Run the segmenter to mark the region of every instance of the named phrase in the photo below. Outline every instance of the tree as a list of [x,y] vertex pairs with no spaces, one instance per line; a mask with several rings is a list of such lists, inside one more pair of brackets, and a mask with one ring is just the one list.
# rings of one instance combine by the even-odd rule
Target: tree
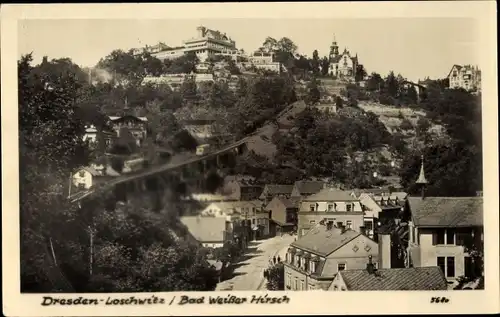
[[289,53],[294,54],[295,54],[298,47],[297,46],[292,40],[286,37],[282,37],[277,43],[278,50]]
[[335,101],[337,109],[339,109],[343,108],[343,101],[341,97],[340,96],[336,96]]
[[393,71],[391,71],[385,80],[385,92],[390,96],[394,98],[398,98],[399,88],[399,84],[397,79]]
[[78,93],[79,85],[74,73],[59,72],[57,67],[31,67],[32,57],[31,54],[22,56],[18,63],[19,138],[20,180],[21,292],[63,290],[72,291],[72,286],[61,273],[55,257],[50,255],[49,249],[53,249],[55,232],[59,230],[68,218],[70,208],[66,199],[68,192],[68,176],[77,167],[88,164],[90,152],[82,140],[85,130],[83,121],[77,117],[73,104]]
[[416,129],[417,135],[422,136],[424,136],[428,131],[431,126],[431,123],[426,118],[422,117],[417,121],[417,125]]
[[358,82],[363,81],[367,73],[362,64],[358,64],[355,71],[355,81]]
[[185,104],[196,104],[199,100],[199,96],[197,92],[197,85],[194,79],[187,79],[182,82],[179,92],[180,90],[180,95]]
[[380,91],[384,86],[384,81],[381,76],[380,74],[373,72],[370,76],[368,80],[366,85],[366,89],[369,91]]
[[323,57],[323,59],[321,61],[321,72],[322,76],[327,76],[329,72],[329,68],[330,64],[329,59],[327,57]]
[[320,70],[320,63],[321,63],[319,58],[318,51],[316,50],[314,50],[313,55],[311,62],[311,67],[314,75],[315,73],[315,75],[319,74]]
[[282,263],[278,263],[274,265],[269,267],[266,271],[267,272],[266,277],[267,281],[266,288],[269,290],[284,290],[284,264]]
[[305,99],[306,103],[311,105],[316,103],[319,102],[320,98],[320,93],[318,85],[319,84],[317,79],[313,78],[309,83],[307,89],[308,89],[308,93]]
[[264,42],[263,45],[264,51],[267,53],[271,53],[277,50],[278,48],[278,44],[277,40],[271,37],[267,37]]

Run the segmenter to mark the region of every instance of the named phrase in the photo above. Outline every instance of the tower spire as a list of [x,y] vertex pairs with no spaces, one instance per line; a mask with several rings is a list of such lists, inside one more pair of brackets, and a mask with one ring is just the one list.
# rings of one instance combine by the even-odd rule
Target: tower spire
[[416,184],[420,185],[421,187],[421,196],[423,200],[425,197],[425,186],[428,182],[425,177],[424,166],[424,157],[422,154],[421,159],[421,166],[419,176],[416,182]]

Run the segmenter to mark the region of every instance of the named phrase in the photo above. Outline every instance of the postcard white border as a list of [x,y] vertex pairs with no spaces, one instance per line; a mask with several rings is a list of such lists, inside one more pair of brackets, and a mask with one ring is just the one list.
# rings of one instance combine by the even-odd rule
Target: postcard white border
[[[499,255],[498,154],[498,119],[496,40],[496,6],[494,1],[468,1],[446,2],[423,2],[264,3],[132,4],[1,5],[1,49],[2,191],[3,313],[7,316],[67,316],[210,315],[335,314],[491,313],[499,311]],[[117,19],[197,19],[220,18],[284,18],[289,19],[326,18],[455,17],[470,17],[478,20],[481,45],[477,48],[481,55],[483,94],[483,153],[484,187],[485,265],[486,287],[485,291],[405,292],[333,292],[316,291],[300,292],[271,292],[270,296],[286,295],[292,299],[289,304],[198,305],[98,306],[40,306],[42,295],[19,294],[19,225],[17,95],[16,63],[17,59],[17,19]],[[223,292],[188,293],[191,296],[223,296],[230,294],[242,296],[263,295],[267,292],[236,292]],[[138,297],[146,297],[153,294],[168,300],[186,293],[143,293],[133,294]],[[451,300],[446,304],[430,304],[430,298],[434,296],[445,296]],[[89,298],[107,298],[107,294],[87,294]],[[132,294],[111,294],[115,298],[126,297]]]

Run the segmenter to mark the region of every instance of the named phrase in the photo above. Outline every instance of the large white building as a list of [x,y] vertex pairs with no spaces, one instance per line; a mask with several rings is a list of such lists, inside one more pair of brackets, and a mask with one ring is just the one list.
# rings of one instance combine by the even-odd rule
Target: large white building
[[462,88],[468,91],[481,91],[481,72],[477,66],[465,65],[463,66],[454,64],[448,75],[449,83],[449,88]]
[[206,61],[208,57],[216,55],[224,55],[235,56],[240,55],[243,53],[236,49],[236,45],[235,41],[225,34],[219,31],[209,29],[203,26],[199,26],[197,29],[197,35],[190,39],[183,41],[183,46],[174,47],[170,47],[161,42],[156,45],[132,50],[134,54],[140,54],[145,51],[150,53],[157,58],[162,60],[169,59],[174,59],[193,51],[202,62]]
[[357,53],[355,56],[351,56],[351,53],[345,47],[343,52],[339,54],[339,47],[335,39],[334,40],[330,48],[330,53],[329,57],[330,61],[329,72],[330,76],[334,76],[338,78],[342,78],[348,80],[354,80],[358,64],[358,60]]

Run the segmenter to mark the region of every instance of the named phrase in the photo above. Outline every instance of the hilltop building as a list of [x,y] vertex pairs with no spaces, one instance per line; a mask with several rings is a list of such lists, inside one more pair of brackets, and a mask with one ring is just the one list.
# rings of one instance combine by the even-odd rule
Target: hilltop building
[[216,30],[209,29],[203,26],[199,26],[195,37],[185,40],[182,46],[172,47],[160,42],[159,44],[152,46],[147,46],[143,48],[137,48],[132,50],[134,54],[138,55],[144,52],[148,52],[153,56],[161,60],[170,59],[174,59],[191,52],[195,53],[201,62],[205,62],[210,56],[219,55],[237,55],[242,53],[236,49],[236,42],[224,33]]
[[447,77],[449,80],[449,88],[453,89],[456,88],[462,88],[468,91],[481,91],[481,71],[477,66],[465,65],[463,66],[454,64]]
[[354,81],[355,75],[358,64],[358,58],[357,54],[353,57],[350,52],[346,47],[343,52],[339,54],[339,47],[335,38],[330,48],[329,61],[330,62],[329,71],[330,76],[332,76],[350,81]]

